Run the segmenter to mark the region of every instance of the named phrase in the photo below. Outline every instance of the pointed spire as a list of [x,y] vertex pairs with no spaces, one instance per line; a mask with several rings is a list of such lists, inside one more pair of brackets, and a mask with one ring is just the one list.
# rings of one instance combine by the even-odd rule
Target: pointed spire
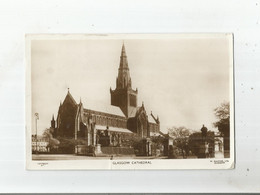
[[121,52],[121,56],[125,56],[126,58],[125,46],[123,41],[123,43]]
[[80,99],[80,103],[78,104],[82,105],[81,96]]
[[70,90],[69,92],[70,88],[68,88],[68,93],[70,93]]
[[129,69],[128,67],[128,63],[126,54],[125,47],[124,43],[123,43],[121,52],[120,61],[120,68]]
[[54,113],[52,116],[51,124],[51,128],[54,128],[55,130],[55,124]]
[[127,58],[125,48],[125,46],[123,42],[121,53],[120,59],[120,63],[118,71],[118,76],[116,82],[117,89],[118,88],[130,88],[132,87],[130,75],[129,70]]

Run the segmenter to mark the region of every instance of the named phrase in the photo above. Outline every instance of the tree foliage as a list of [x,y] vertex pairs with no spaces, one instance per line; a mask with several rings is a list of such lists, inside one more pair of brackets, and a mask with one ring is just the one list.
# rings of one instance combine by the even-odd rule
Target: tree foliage
[[214,124],[215,127],[217,127],[220,133],[225,136],[229,136],[230,128],[230,106],[229,102],[224,102],[218,107],[214,109],[215,116],[218,118],[218,122],[217,120]]
[[215,128],[216,127],[217,127],[219,131],[224,138],[224,149],[225,151],[224,155],[225,157],[229,157],[230,153],[229,154],[230,146],[230,106],[229,102],[224,102],[218,107],[214,109],[215,114],[218,119],[219,120],[214,123]]
[[58,146],[60,144],[59,140],[58,140],[54,138],[53,137],[54,129],[52,128],[49,128],[45,129],[45,130],[43,134],[43,137],[47,139],[48,139],[49,143],[49,147],[52,148]]
[[201,132],[195,132],[190,135],[189,138],[188,144],[193,154],[199,157],[202,155],[204,155],[205,150],[204,148],[205,142],[209,143],[210,147],[209,146],[210,151],[208,151],[212,154],[213,153],[214,143],[215,136],[213,131],[208,131],[206,135],[206,137],[203,137]]
[[196,133],[192,133],[189,137],[189,142],[188,140],[189,146],[189,147],[194,155],[199,156],[200,150],[201,143],[202,144],[204,144],[202,138],[201,132],[194,132]]
[[183,127],[173,127],[168,129],[169,135],[169,136],[173,137],[174,141],[174,145],[179,148],[181,149],[182,155],[184,159],[188,154],[189,150],[188,144],[188,140],[191,133],[191,131],[185,127],[181,126]]
[[160,136],[155,136],[151,137],[152,142],[158,145],[160,144],[164,144],[165,140],[165,138],[159,135]]

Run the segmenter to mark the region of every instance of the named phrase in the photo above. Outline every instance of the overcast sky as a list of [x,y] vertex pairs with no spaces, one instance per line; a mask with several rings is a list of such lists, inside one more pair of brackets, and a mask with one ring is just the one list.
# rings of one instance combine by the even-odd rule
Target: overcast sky
[[[230,37],[223,35],[209,35],[205,36],[199,35],[174,35],[170,38],[161,37],[140,39],[128,37],[122,38],[110,38],[101,36],[97,39],[79,39],[76,35],[74,40],[33,40],[31,46],[32,94],[32,113],[39,113],[38,130],[40,135],[45,128],[50,127],[50,122],[53,113],[56,120],[59,103],[65,99],[69,87],[72,95],[77,102],[82,99],[83,105],[88,103],[89,107],[84,107],[91,108],[90,102],[96,102],[96,104],[110,104],[110,88],[115,89],[122,45],[124,41],[133,88],[138,88],[138,107],[144,102],[145,107],[148,114],[153,111],[154,115],[159,116],[161,123],[161,132],[167,132],[167,127],[176,126],[184,126],[193,130],[199,130],[204,123],[209,129],[214,130],[212,123],[216,121],[213,110],[224,101],[229,101],[229,77],[232,54],[230,47],[231,42]],[[32,132],[35,133],[35,121],[32,115]]]

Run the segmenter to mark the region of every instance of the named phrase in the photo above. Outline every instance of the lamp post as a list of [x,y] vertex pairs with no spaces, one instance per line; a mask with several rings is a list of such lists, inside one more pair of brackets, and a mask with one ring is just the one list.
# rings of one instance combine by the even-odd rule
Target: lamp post
[[38,143],[37,134],[37,120],[39,120],[39,114],[37,113],[35,113],[35,117],[36,131],[36,155],[38,152],[38,144],[37,141]]

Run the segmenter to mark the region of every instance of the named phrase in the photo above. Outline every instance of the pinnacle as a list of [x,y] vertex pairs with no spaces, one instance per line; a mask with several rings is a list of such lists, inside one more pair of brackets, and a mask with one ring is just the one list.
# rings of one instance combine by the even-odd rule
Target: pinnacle
[[127,57],[126,54],[125,46],[123,42],[121,53],[121,57]]
[[128,65],[126,53],[125,48],[125,46],[123,42],[121,53],[121,55],[120,59],[121,57],[120,62],[120,68],[124,68],[128,69]]
[[125,47],[124,43],[123,43],[121,52],[121,56],[126,56]]

